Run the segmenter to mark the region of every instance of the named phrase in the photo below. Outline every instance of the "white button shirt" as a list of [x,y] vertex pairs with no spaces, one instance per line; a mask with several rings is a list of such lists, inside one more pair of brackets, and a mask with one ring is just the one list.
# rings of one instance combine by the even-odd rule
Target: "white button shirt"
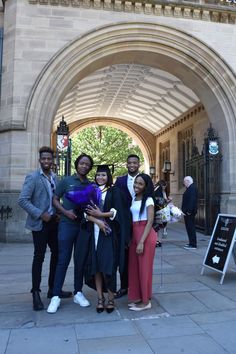
[[136,177],[138,174],[135,176],[134,177],[129,175],[128,173],[127,184],[127,186],[131,196],[132,196],[132,199],[135,195],[134,188],[133,189],[134,183],[134,181]]

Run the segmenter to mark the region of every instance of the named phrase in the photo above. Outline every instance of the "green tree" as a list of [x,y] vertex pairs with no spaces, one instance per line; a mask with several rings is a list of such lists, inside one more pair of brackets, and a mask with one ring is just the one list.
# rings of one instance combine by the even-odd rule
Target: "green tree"
[[[92,127],[86,128],[81,131],[72,137],[72,163],[76,158],[77,156],[84,152],[85,153],[91,155],[94,160],[94,164],[105,164],[114,165],[114,177],[116,177],[127,173],[126,164],[127,156],[130,154],[137,154],[140,158],[141,163],[145,162],[144,161],[143,155],[140,149],[127,134],[117,129],[111,127],[101,126],[96,127]],[[94,170],[90,175],[90,177],[94,175]]]

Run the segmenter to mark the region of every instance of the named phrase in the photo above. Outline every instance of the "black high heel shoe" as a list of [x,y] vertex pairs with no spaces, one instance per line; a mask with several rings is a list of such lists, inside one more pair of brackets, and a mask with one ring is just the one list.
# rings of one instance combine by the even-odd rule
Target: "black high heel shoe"
[[107,314],[108,313],[112,313],[113,312],[115,308],[114,299],[108,299],[107,306],[108,306],[110,307],[106,307]]
[[162,247],[162,243],[159,241],[156,242],[156,247]]
[[105,307],[105,298],[98,298],[98,303],[96,309],[97,313],[102,313],[104,311]]

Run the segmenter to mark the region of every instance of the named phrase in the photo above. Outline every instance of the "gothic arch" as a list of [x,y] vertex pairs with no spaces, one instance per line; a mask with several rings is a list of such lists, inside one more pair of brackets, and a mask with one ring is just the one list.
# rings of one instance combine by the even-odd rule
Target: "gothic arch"
[[[108,25],[89,32],[78,38],[63,48],[51,59],[38,78],[32,91],[27,107],[25,118],[25,126],[38,139],[31,139],[38,146],[49,142],[49,132],[52,128],[53,120],[60,103],[67,92],[81,79],[96,70],[112,63],[126,63],[131,61],[138,64],[143,64],[159,68],[169,72],[180,78],[183,82],[195,92],[204,105],[210,120],[217,131],[221,132],[223,151],[229,163],[223,162],[223,170],[226,177],[232,179],[227,181],[231,187],[236,179],[236,152],[234,146],[229,146],[228,141],[236,141],[236,126],[235,122],[236,112],[236,77],[230,68],[213,50],[197,39],[182,31],[169,27],[152,23],[129,22]],[[223,124],[226,129],[221,129]]]
[[[99,118],[89,118],[81,120],[75,121],[71,124],[69,126],[70,135],[72,135],[79,131],[91,126],[108,125],[120,130],[127,134],[137,142],[144,156],[146,162],[145,167],[147,173],[149,165],[155,165],[156,156],[155,155],[155,137],[151,133],[147,131],[143,128],[137,127],[136,124],[125,122],[123,122],[119,119],[97,117]],[[52,141],[53,139],[53,146],[57,145],[56,144],[56,133],[54,131]]]

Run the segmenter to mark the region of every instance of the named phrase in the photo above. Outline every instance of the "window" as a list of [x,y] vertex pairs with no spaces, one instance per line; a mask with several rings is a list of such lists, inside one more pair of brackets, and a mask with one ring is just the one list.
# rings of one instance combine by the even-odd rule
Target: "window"
[[161,179],[165,179],[164,173],[162,171],[164,165],[164,161],[169,161],[170,159],[170,141],[168,141],[164,143],[160,143],[159,150],[160,153],[159,158],[159,180]]
[[192,127],[190,127],[178,133],[178,141],[179,169],[179,188],[183,187],[182,186],[184,176],[186,176],[186,162],[191,159],[192,150],[193,132]]

